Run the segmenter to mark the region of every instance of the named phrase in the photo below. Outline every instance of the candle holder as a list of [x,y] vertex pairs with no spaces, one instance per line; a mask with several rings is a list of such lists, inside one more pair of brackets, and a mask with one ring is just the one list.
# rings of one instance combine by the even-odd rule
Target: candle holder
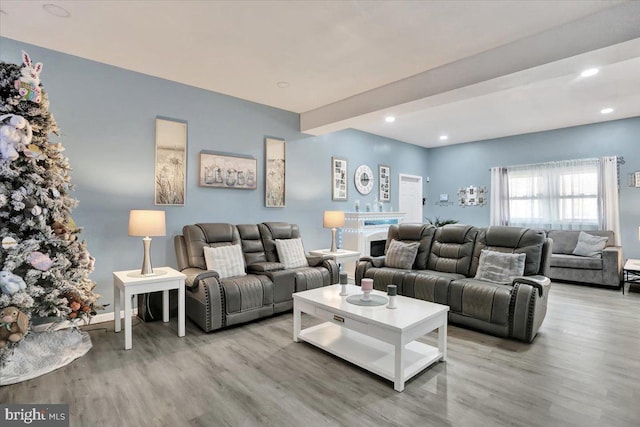
[[346,272],[341,272],[339,276],[340,280],[341,288],[340,296],[346,296],[348,295],[347,288],[348,280],[348,276]]
[[387,307],[389,309],[396,309],[397,307],[396,305],[397,287],[396,285],[388,285],[387,290],[389,301]]

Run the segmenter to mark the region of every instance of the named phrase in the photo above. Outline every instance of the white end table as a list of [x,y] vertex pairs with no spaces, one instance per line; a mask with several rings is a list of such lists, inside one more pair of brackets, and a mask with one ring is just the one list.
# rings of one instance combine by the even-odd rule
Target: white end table
[[355,279],[355,270],[356,264],[361,254],[357,251],[348,250],[344,249],[340,249],[336,252],[331,252],[330,249],[322,249],[318,250],[314,250],[309,252],[311,256],[321,256],[330,255],[335,257],[336,261],[340,266],[342,270],[347,271],[349,279],[352,283]]
[[124,299],[125,350],[132,349],[132,296],[144,293],[159,291],[163,291],[163,322],[167,323],[169,319],[169,289],[178,289],[178,336],[182,338],[185,334],[185,275],[169,267],[154,268],[154,275],[141,275],[139,270],[119,271],[113,273],[114,285],[114,312],[115,332],[121,332],[121,323],[120,310]]

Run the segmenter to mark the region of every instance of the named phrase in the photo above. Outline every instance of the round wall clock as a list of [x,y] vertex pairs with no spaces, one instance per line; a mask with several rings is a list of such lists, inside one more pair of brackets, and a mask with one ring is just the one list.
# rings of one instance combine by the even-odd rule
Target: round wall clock
[[366,165],[359,165],[355,172],[355,184],[356,188],[361,194],[365,195],[370,193],[373,188],[374,181],[372,169]]

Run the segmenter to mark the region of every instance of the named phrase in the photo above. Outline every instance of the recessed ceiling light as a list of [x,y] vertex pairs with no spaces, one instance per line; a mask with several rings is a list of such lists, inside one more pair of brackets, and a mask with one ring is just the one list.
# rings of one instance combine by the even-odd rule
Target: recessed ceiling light
[[600,111],[601,114],[609,114],[613,112],[614,110],[613,108],[607,107],[609,108],[605,108],[601,110]]
[[54,4],[50,3],[42,5],[43,9],[50,14],[55,16],[65,18],[70,17],[70,12],[65,9],[64,8]]
[[391,123],[395,121],[395,117],[393,116],[388,116],[384,118],[387,123]]
[[446,135],[442,135],[438,138],[441,140],[448,140],[449,137]]
[[582,78],[583,77],[590,77],[595,75],[598,74],[599,70],[598,68],[591,68],[585,70],[580,74]]
[[276,83],[279,88],[288,88],[290,85],[290,83],[285,81],[281,81]]

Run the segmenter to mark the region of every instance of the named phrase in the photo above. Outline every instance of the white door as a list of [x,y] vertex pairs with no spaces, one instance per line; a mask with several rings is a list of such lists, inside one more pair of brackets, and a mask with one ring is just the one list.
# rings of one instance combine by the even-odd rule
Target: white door
[[422,194],[422,176],[399,174],[399,211],[406,213],[406,214],[402,222],[407,223],[423,223]]

